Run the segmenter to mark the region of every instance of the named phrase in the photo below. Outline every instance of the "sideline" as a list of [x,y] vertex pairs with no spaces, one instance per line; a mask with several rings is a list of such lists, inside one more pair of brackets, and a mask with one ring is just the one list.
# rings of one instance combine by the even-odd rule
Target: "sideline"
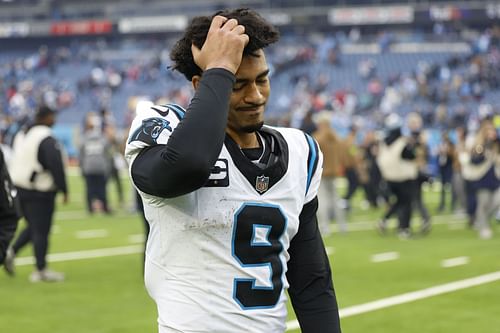
[[[500,271],[499,271],[449,283],[386,298],[341,309],[339,312],[340,318],[344,318],[361,314],[415,301],[435,296],[460,290],[500,280]],[[142,245],[134,245],[130,246],[118,247],[81,251],[48,254],[48,262],[55,262],[79,260],[104,257],[135,254],[142,253],[144,249]],[[15,264],[19,266],[34,264],[34,259],[32,256],[16,258]],[[297,320],[293,320],[286,323],[287,331],[300,328]]]
[[[416,291],[390,297],[381,299],[374,301],[341,309],[339,311],[340,318],[344,318],[361,314],[389,307],[419,300],[435,296],[460,290],[500,280],[500,271],[491,273],[440,285]],[[287,327],[287,331],[300,328],[297,319],[286,323]]]
[[[91,250],[47,254],[47,262],[55,262],[68,261],[88,259],[114,256],[134,254],[141,253],[145,250],[143,245],[134,245],[130,246],[107,248]],[[27,257],[20,257],[15,259],[15,265],[17,266],[30,265],[35,263],[34,257],[31,256]]]

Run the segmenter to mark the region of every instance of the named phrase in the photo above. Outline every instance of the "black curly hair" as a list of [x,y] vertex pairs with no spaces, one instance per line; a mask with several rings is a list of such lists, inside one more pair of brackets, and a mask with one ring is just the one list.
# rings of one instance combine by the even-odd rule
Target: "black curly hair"
[[249,55],[254,55],[257,50],[262,49],[275,42],[279,39],[279,34],[278,30],[255,11],[247,8],[241,8],[232,10],[222,10],[217,12],[211,16],[201,16],[193,18],[190,24],[186,29],[184,34],[181,39],[177,41],[170,53],[170,57],[173,63],[171,68],[180,72],[191,82],[193,76],[202,74],[202,70],[195,64],[191,50],[191,45],[193,44],[201,49],[206,39],[213,17],[220,15],[229,19],[233,18],[237,20],[239,24],[245,26],[245,32],[249,37],[249,42],[242,53],[246,56]]

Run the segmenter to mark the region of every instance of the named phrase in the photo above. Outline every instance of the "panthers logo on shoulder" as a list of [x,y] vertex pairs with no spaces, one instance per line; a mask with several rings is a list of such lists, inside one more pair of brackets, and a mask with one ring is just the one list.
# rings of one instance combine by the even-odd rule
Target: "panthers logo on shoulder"
[[141,125],[133,134],[130,138],[128,143],[135,141],[141,141],[148,144],[152,145],[157,143],[157,140],[163,130],[168,129],[166,130],[173,131],[168,120],[161,118],[155,118],[148,118],[143,120]]

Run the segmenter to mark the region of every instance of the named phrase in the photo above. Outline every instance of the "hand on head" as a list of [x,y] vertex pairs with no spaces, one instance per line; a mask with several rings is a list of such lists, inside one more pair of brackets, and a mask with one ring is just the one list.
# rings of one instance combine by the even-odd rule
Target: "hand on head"
[[228,19],[222,16],[215,16],[212,21],[204,44],[201,49],[192,44],[191,48],[195,63],[204,71],[213,68],[223,68],[228,70],[234,74],[236,73],[241,63],[243,54],[243,50],[249,41],[249,37],[245,33],[245,26],[239,25],[237,19]]

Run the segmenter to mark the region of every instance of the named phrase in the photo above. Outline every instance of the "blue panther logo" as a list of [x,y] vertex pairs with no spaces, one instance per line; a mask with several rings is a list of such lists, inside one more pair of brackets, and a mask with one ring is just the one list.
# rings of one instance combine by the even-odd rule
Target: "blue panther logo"
[[130,138],[129,143],[136,141],[141,141],[148,144],[152,145],[157,143],[157,139],[160,135],[164,129],[171,131],[170,122],[164,119],[160,118],[147,118],[142,121],[142,125],[136,130]]

